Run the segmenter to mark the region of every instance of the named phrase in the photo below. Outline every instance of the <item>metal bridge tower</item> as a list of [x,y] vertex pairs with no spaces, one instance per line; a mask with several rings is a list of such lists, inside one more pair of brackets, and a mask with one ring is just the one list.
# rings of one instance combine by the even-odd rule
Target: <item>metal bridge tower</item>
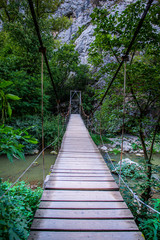
[[70,93],[70,114],[81,114],[81,102],[82,104],[81,97],[81,91],[73,90],[71,90]]

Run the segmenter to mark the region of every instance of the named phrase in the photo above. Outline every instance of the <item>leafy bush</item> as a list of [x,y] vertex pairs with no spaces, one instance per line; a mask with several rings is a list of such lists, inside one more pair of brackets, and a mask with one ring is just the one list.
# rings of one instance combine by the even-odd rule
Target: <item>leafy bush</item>
[[[101,145],[102,143],[102,142],[101,138],[99,134],[94,134],[90,132],[91,137],[95,144],[97,145]],[[106,144],[112,144],[113,143],[110,139],[109,140],[107,136],[102,135],[103,143]]]
[[[149,213],[147,217],[148,218],[142,219],[140,218],[138,219],[140,223],[139,225],[140,229],[141,230],[143,231],[145,236],[147,240],[156,240],[160,239],[160,215],[155,213]],[[154,209],[157,209],[155,210],[160,211],[160,199],[153,199],[154,201]]]
[[115,147],[112,151],[115,155],[120,154],[122,152],[116,148]]
[[102,144],[101,141],[100,136],[98,134],[94,134],[90,133],[92,139],[96,145],[101,145]]
[[[41,125],[41,117],[38,115],[34,115],[32,116],[28,115],[18,119],[13,119],[12,127],[13,125],[15,129],[16,128],[27,128],[30,126],[32,126],[33,127],[28,129],[29,134],[33,136],[37,139],[38,139],[39,143],[41,143],[42,134]],[[59,116],[58,116],[49,115],[44,117],[44,132],[45,146],[47,146],[57,138],[58,134],[58,120],[59,122],[59,131],[62,132],[63,124],[63,119]],[[41,147],[40,146],[36,146],[33,144],[28,144],[24,142],[23,143],[25,147],[25,152],[29,152],[37,147]],[[61,133],[60,141],[61,141],[63,133],[62,135]],[[57,140],[54,144],[55,147],[57,143]]]
[[[27,239],[29,231],[32,221],[34,214],[38,206],[42,193],[42,189],[38,188],[34,191],[29,188],[25,182],[20,182],[16,185],[1,199],[0,204],[0,239],[4,240],[7,239],[17,239],[15,240],[23,239]],[[11,184],[12,183],[6,182],[0,184],[0,196],[6,191]]]
[[[131,180],[135,179],[146,178],[146,176],[144,172],[144,167],[137,163],[126,158],[127,159],[122,159],[121,170],[121,174],[125,177],[129,177],[133,179]],[[120,161],[116,166],[116,171],[120,172]]]
[[22,130],[20,129],[15,130],[13,127],[1,125],[0,128],[0,136],[1,134],[0,143],[0,155],[3,154],[7,154],[8,159],[11,161],[13,161],[13,156],[18,157],[16,158],[24,159],[23,149],[24,147],[23,143],[36,144],[37,142],[37,140],[30,135],[28,133],[29,128],[26,128]]
[[139,146],[135,143],[130,144],[132,145],[133,150],[138,150],[139,148]]

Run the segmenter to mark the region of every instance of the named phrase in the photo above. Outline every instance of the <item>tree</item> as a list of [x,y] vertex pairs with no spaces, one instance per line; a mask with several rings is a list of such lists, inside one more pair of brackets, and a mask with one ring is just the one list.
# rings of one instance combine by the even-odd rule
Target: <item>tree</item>
[[[159,26],[159,13],[160,7],[158,3],[154,3],[149,12],[134,44],[130,52],[130,60],[127,66],[127,117],[130,122],[132,127],[137,127],[141,141],[146,162],[148,180],[146,183],[146,187],[142,195],[144,200],[147,202],[151,194],[151,161],[154,141],[159,128],[160,117],[160,113],[159,109],[160,105],[159,78],[159,61],[160,57],[159,46],[160,34],[157,30]],[[96,24],[95,33],[95,42],[91,45],[90,54],[91,62],[97,67],[101,67],[100,76],[107,74],[106,82],[109,82],[109,78],[111,78],[116,68],[121,60],[121,56],[124,54],[125,50],[128,46],[138,24],[141,15],[145,7],[145,1],[138,1],[127,6],[125,10],[121,13],[118,12],[115,7],[111,13],[106,9],[100,9],[96,8],[91,16],[93,24]],[[115,83],[109,93],[112,95],[112,92],[118,96],[122,94],[123,78],[123,72],[121,70]],[[145,137],[152,137],[152,140],[150,149],[148,152],[146,145]],[[110,56],[110,61],[106,63],[106,57]],[[108,99],[113,107],[112,97]],[[111,112],[115,111],[110,108]],[[101,89],[100,92],[104,93]],[[119,112],[121,111],[119,107]]]

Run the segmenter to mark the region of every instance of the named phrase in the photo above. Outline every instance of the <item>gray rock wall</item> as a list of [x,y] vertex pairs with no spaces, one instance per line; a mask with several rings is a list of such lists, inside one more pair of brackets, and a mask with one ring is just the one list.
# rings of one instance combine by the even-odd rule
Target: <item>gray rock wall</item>
[[[94,26],[90,23],[91,21],[90,15],[93,11],[93,10],[96,6],[97,1],[93,0],[65,0],[63,4],[60,6],[55,15],[55,16],[59,17],[64,15],[70,17],[70,15],[73,19],[73,24],[69,27],[70,28],[59,33],[58,37],[61,41],[63,45],[63,43],[68,43],[73,39],[79,28],[84,27],[84,31],[76,38],[75,43],[76,47],[75,49],[79,52],[80,56],[80,59],[82,64],[86,64],[87,62],[88,54],[88,50],[90,45],[94,40],[94,35],[93,37],[94,30]],[[117,5],[118,3],[117,8],[120,12],[124,10],[127,4],[128,4],[134,1],[135,0],[105,0],[107,1],[102,0],[104,1],[99,1],[98,7],[106,7],[112,10],[112,8],[116,3]]]

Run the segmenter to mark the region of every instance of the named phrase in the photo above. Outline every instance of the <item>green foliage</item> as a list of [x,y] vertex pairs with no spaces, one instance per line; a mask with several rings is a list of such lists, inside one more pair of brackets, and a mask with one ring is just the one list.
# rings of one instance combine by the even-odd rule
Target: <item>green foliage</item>
[[[42,194],[42,189],[38,188],[34,191],[29,188],[24,182],[20,182],[17,184],[1,199],[0,204],[0,238],[4,240],[7,239],[27,239],[29,231],[32,221],[35,212],[38,207],[39,202]],[[0,184],[0,196],[6,191],[11,184],[12,183],[6,182],[4,182]]]
[[[134,216],[140,230],[144,235],[145,239],[150,240],[158,240],[160,236],[160,215],[155,213],[142,205],[139,204],[128,189],[123,183],[121,180],[121,182],[120,191],[124,199],[131,211]],[[139,196],[143,193],[144,189],[146,189],[147,179],[146,173],[145,175],[144,173],[144,169],[142,168],[140,169],[134,165],[130,166],[126,165],[122,165],[122,171],[121,173],[125,182],[133,191],[135,193]],[[151,207],[158,211],[160,211],[160,199],[151,199],[148,203]],[[159,184],[156,180],[156,183],[151,182],[151,184],[152,188],[156,189],[157,186],[159,192]],[[119,178],[115,178],[116,181],[119,182]],[[117,169],[118,171],[119,167],[119,165]]]
[[90,133],[92,139],[96,145],[101,145],[101,139],[99,135],[98,134],[94,134]]
[[65,16],[51,20],[54,22],[52,22],[53,26],[53,31],[55,32],[59,32],[69,28],[72,24],[73,21],[71,17],[70,20],[68,17]]
[[[151,240],[158,240],[160,237],[160,215],[155,213],[154,214],[150,213],[149,213],[146,219],[142,219],[140,218],[138,219],[140,224],[139,223],[140,230],[144,232],[146,239]],[[160,199],[154,199],[152,200],[154,204],[153,203],[153,208],[158,211],[160,212]]]
[[[45,142],[45,146],[47,146],[52,142],[58,137],[58,124],[59,126],[59,134],[60,132],[59,142],[61,142],[63,137],[64,131],[65,130],[63,126],[63,119],[59,115],[54,117],[53,116],[47,117],[45,118],[44,125],[44,132]],[[55,141],[53,146],[56,147],[58,143],[58,139]]]
[[[93,55],[97,53],[103,57],[103,55],[105,56],[107,51],[112,56],[116,58],[116,60],[120,61],[120,57],[123,53],[125,48],[128,47],[130,41],[134,33],[139,21],[141,15],[145,7],[145,1],[136,0],[136,2],[128,5],[125,10],[121,14],[117,9],[116,5],[112,13],[107,10],[109,9],[102,8],[104,9],[95,8],[94,12],[91,15],[92,19],[92,23],[96,25],[95,32],[96,39],[95,40],[91,47],[94,60],[96,60]],[[152,24],[155,11],[157,11],[159,7],[155,3],[147,15],[140,32],[131,50],[131,54],[132,53],[136,51],[140,51],[146,48],[146,45],[155,44],[158,48],[158,35],[155,29]]]
[[0,107],[2,123],[4,123],[7,118],[7,114],[8,115],[10,119],[12,114],[12,109],[10,104],[9,101],[10,100],[19,100],[21,99],[17,96],[13,94],[7,93],[6,92],[6,88],[11,85],[12,85],[12,82],[10,81],[1,81],[0,79]]
[[[138,164],[134,162],[132,164],[126,163],[128,162],[123,162],[123,159],[122,161],[121,172],[124,177],[129,177],[135,180],[136,179],[146,178],[146,175],[144,173],[144,168]],[[116,168],[116,169],[119,173],[120,169],[120,164],[118,164]]]
[[[157,124],[160,104],[160,87],[159,83],[160,67],[159,63],[160,57],[159,45],[160,33],[155,29],[158,29],[160,25],[158,12],[160,9],[158,2],[152,5],[146,17],[142,27],[133,45],[129,55],[130,59],[127,65],[127,80],[126,93],[125,116],[125,132],[141,136],[141,141],[144,150],[146,146],[146,139],[152,135]],[[91,44],[90,53],[90,59],[92,64],[101,68],[97,75],[97,79],[105,75],[106,85],[109,83],[119,64],[122,56],[127,48],[134,33],[147,2],[138,0],[133,3],[129,4],[124,11],[120,12],[116,6],[110,13],[106,8],[101,9],[97,7],[92,14],[92,22],[95,26],[95,41]],[[113,84],[112,87],[101,108],[101,114],[97,112],[96,116],[99,121],[101,115],[102,130],[109,132],[120,133],[123,125],[122,119],[123,117],[123,83],[124,79],[122,69]],[[97,99],[101,99],[105,90],[99,90]],[[145,158],[149,160],[149,151],[145,150]],[[106,61],[106,56],[110,58],[110,62]]]
[[133,143],[131,144],[134,151],[139,149],[139,146],[135,143]]
[[[35,137],[38,141],[41,146],[41,143],[42,136],[41,121],[41,116],[37,115],[32,115],[34,116],[27,115],[29,116],[24,116],[20,118],[12,119],[12,125],[14,129],[19,129],[19,128],[23,129],[25,128],[29,129],[27,130],[30,135]],[[61,132],[60,140],[61,142],[62,138],[64,132],[62,131],[63,129],[65,130],[63,127],[64,123],[62,117],[58,116],[50,115],[44,117],[44,132],[45,146],[47,146],[57,138],[58,134],[58,121],[59,123],[59,132]],[[37,147],[39,148],[40,146],[35,146],[35,144],[30,143],[29,145],[27,142],[23,142],[24,147],[24,151],[27,153],[31,153],[29,152]],[[58,141],[59,140],[55,141],[54,146],[56,148]],[[33,126],[31,129],[30,126]]]
[[76,39],[80,36],[85,29],[87,29],[87,27],[88,27],[90,23],[83,25],[80,27],[78,27],[78,30],[72,37],[71,43],[74,43]]
[[[75,51],[75,46],[72,44],[63,44],[65,45],[59,47],[56,52],[54,50],[53,57],[51,63],[51,68],[53,75],[54,81],[56,85],[59,95],[61,98],[61,102],[65,101],[69,101],[70,91],[71,89],[86,90],[86,94],[89,98],[94,95],[93,94],[93,89],[92,89],[86,85],[89,85],[93,81],[89,73],[89,69],[87,65],[84,65],[80,64],[79,55],[77,51]],[[50,101],[52,105],[56,103],[55,98],[52,93],[52,89],[48,89],[47,93],[51,96]],[[91,107],[91,104],[86,102],[86,105],[90,105]]]
[[97,117],[98,121],[101,121],[101,128],[103,132],[110,133],[117,133],[121,130],[122,120],[122,111],[121,106],[122,100],[122,96],[116,95],[117,94],[112,94],[112,96],[107,96],[105,101],[101,108],[101,110],[96,112],[96,119]]
[[120,154],[122,152],[116,148],[113,148],[112,151],[115,155]]
[[[0,77],[6,81],[12,81],[12,85],[9,89],[9,93],[16,95],[17,91],[21,100],[11,105],[14,115],[19,116],[26,114],[30,114],[32,115],[40,113],[41,96],[40,81],[41,56],[38,50],[39,48],[39,44],[37,34],[33,26],[33,22],[28,3],[24,0],[20,1],[4,2],[2,8],[0,8],[0,17],[3,23],[3,28],[0,34]],[[72,44],[61,46],[60,42],[53,37],[53,30],[55,35],[56,33],[67,28],[72,24],[72,20],[65,16],[58,18],[54,18],[53,14],[56,9],[62,2],[58,0],[54,1],[48,0],[46,1],[37,0],[33,1],[37,19],[41,33],[43,43],[47,50],[46,54],[49,61],[52,74],[56,87],[62,103],[69,100],[70,89],[76,88],[83,91],[90,81],[89,68],[85,65],[81,65],[79,59],[78,60],[79,55],[77,51],[75,51],[75,45]],[[55,113],[56,101],[48,72],[44,63],[44,103],[45,113],[48,112]]]
[[[101,138],[99,134],[94,134],[90,132],[91,137],[94,142],[97,146],[102,144],[102,142]],[[105,144],[109,144],[113,142],[110,140],[110,138],[109,140],[107,136],[103,135],[102,136],[103,142]]]
[[0,136],[1,134],[0,143],[0,155],[5,154],[7,154],[8,159],[12,162],[13,161],[13,157],[16,157],[22,159],[26,158],[24,156],[23,150],[24,146],[22,143],[25,142],[31,144],[37,144],[37,140],[27,133],[29,128],[27,128],[22,130],[18,129],[16,131],[13,127],[7,126],[2,125],[1,127],[0,125]]

